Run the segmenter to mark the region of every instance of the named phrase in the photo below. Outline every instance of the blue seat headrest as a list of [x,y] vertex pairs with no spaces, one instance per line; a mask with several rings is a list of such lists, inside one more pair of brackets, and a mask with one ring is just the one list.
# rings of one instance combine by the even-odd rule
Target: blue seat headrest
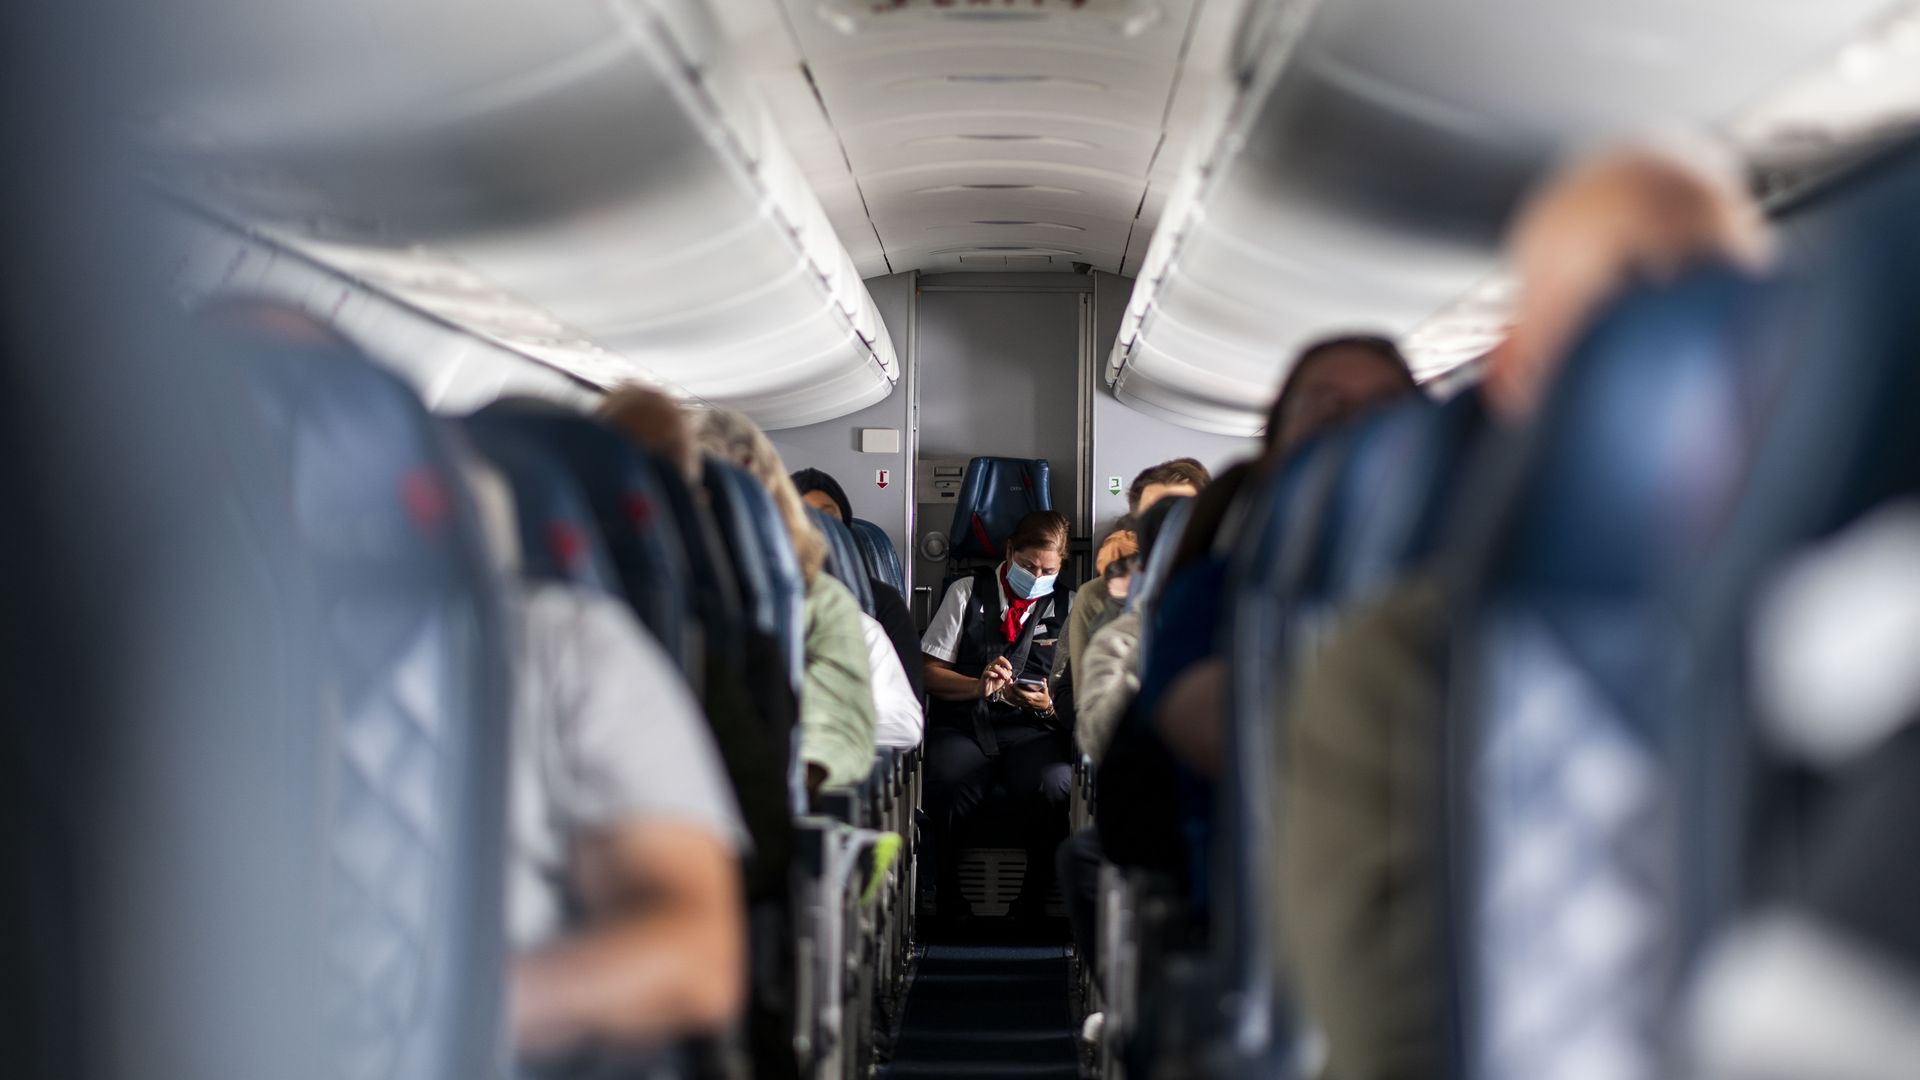
[[1569,358],[1526,449],[1526,464],[1506,511],[1504,535],[1488,565],[1488,582],[1495,587],[1573,594],[1630,594],[1645,590],[1701,544],[1725,506],[1748,444],[1750,384],[1745,375],[1764,347],[1759,334],[1773,289],[1746,276],[1715,269],[1698,271],[1671,285],[1641,288],[1619,301],[1595,324]]
[[703,478],[717,522],[727,544],[753,625],[782,643],[796,688],[803,669],[805,585],[796,553],[774,500],[747,472],[710,457],[705,461]]
[[875,603],[869,575],[851,531],[836,518],[810,506],[809,512],[816,526],[826,538],[828,545],[828,557],[825,567],[826,571],[848,588],[863,612],[872,616],[875,612]]
[[993,457],[975,457],[969,462],[948,535],[950,560],[1005,558],[1005,543],[1019,521],[1031,512],[1051,510],[1050,469],[1047,459],[1020,459]]
[[637,615],[670,653],[685,661],[689,655],[689,636],[695,628],[689,554],[662,472],[630,439],[586,416],[538,401],[502,400],[480,411],[469,422],[470,430],[510,435],[536,445],[570,476],[579,489],[613,572],[610,580],[616,593],[627,599]]
[[570,583],[615,596],[621,595],[617,575],[582,488],[557,453],[514,425],[475,415],[461,425],[473,446],[502,472],[513,492],[521,548],[522,572],[531,579]]
[[[1194,511],[1195,499],[1189,496],[1171,496],[1166,499],[1167,506],[1158,532],[1153,536],[1151,548],[1144,565],[1137,572],[1129,593],[1128,608],[1150,612],[1157,603],[1161,590],[1174,572],[1174,560]],[[1148,646],[1147,625],[1151,621],[1143,618],[1140,651],[1146,654]]]
[[435,422],[407,385],[357,354],[336,348],[288,348],[265,350],[241,363],[267,431],[281,442],[296,526],[322,573],[386,574],[439,587],[453,566],[482,567],[487,563],[477,546],[471,511]]
[[871,576],[889,585],[897,591],[905,593],[905,578],[903,564],[893,541],[881,527],[872,522],[855,518],[849,526]]

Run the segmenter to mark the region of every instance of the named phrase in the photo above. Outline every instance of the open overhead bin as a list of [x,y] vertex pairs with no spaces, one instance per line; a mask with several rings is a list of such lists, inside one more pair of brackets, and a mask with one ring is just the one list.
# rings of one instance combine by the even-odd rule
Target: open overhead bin
[[[1583,144],[1649,128],[1707,128],[1729,120],[1752,100],[1811,63],[1826,59],[1885,4],[1882,0],[1841,0],[1815,5],[1782,0],[1629,0],[1599,8],[1572,0],[1483,0],[1457,5],[1410,0],[1258,0],[1248,12],[1229,117],[1167,202],[1108,363],[1107,381],[1122,401],[1199,429],[1239,434],[1257,433],[1293,353],[1313,339],[1349,330],[1404,334],[1472,298],[1498,293],[1498,240],[1518,199],[1558,157]],[[1473,354],[1456,348],[1424,349],[1430,334],[1410,343],[1417,377],[1435,378]]]
[[899,372],[890,339],[859,275],[759,101],[730,67],[722,39],[700,0],[625,0],[559,5],[523,0],[348,0],[327,4],[271,0],[246,5],[177,0],[183,11],[147,124],[158,179],[168,190],[266,241],[291,248],[373,289],[596,386],[647,380],[703,400],[741,406],[769,427],[800,425],[840,416],[886,397]]

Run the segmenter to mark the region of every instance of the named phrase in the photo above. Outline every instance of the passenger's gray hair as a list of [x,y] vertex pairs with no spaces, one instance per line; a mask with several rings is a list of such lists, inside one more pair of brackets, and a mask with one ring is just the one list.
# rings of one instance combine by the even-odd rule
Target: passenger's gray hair
[[747,471],[766,489],[778,508],[795,549],[806,583],[811,584],[825,563],[828,551],[826,539],[813,523],[781,457],[763,431],[746,415],[726,407],[704,406],[688,410],[695,437],[704,452]]

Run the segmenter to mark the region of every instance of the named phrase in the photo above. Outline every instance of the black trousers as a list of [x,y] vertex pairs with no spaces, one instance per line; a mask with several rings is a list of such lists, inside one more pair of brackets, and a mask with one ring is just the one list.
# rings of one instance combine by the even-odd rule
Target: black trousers
[[932,835],[942,913],[967,910],[959,889],[957,836],[963,823],[976,811],[996,782],[1003,785],[1018,805],[1026,839],[1027,869],[1016,904],[1031,910],[1044,905],[1053,875],[1053,852],[1067,832],[1073,753],[1070,734],[1054,728],[1016,723],[998,726],[995,731],[1000,753],[988,758],[968,732],[945,726],[928,731],[925,803]]

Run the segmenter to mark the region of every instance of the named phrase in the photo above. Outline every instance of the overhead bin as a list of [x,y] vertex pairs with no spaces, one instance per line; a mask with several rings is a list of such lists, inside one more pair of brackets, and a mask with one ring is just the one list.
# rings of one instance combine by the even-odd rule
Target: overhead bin
[[729,65],[724,41],[700,0],[623,0],[557,7],[528,0],[309,3],[279,0],[235,7],[206,0],[181,0],[183,35],[164,50],[173,64],[147,124],[157,179],[172,192],[394,298],[602,387],[628,378],[659,383],[691,397],[742,406],[768,427],[814,423],[885,398],[899,375],[891,341],[858,273],[758,99]]
[[[1503,227],[1520,196],[1558,157],[1582,144],[1651,127],[1711,127],[1796,72],[1827,57],[1885,4],[1870,0],[1809,5],[1777,0],[1631,0],[1600,11],[1572,0],[1484,0],[1471,4],[1433,4],[1424,0],[1256,0],[1247,13],[1228,119],[1168,198],[1107,366],[1107,380],[1120,400],[1198,429],[1237,434],[1257,433],[1291,356],[1305,343],[1331,333],[1364,330],[1403,335],[1492,286]],[[1429,357],[1420,351],[1430,334],[1409,342],[1417,376],[1433,379],[1472,356],[1454,347]]]

